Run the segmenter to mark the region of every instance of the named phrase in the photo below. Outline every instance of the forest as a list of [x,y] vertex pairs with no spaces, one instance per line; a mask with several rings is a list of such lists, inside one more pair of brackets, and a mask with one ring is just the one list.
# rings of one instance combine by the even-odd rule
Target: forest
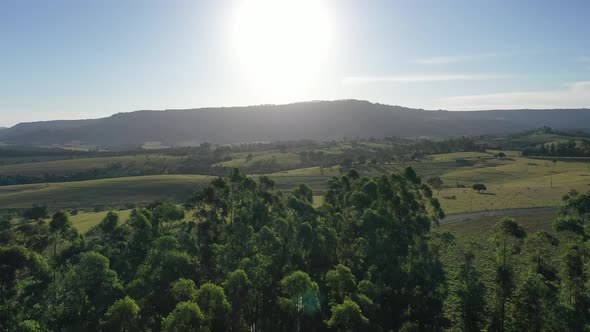
[[[498,219],[491,241],[495,249],[493,286],[486,287],[474,258],[480,254],[477,244],[461,246],[459,270],[451,273],[441,261],[441,253],[456,245],[452,233],[437,231],[438,221],[445,217],[437,198],[410,166],[401,173],[362,178],[355,169],[329,179],[322,204],[314,208],[312,190],[303,183],[290,192],[276,191],[274,181],[265,176],[252,178],[235,169],[195,193],[182,205],[162,201],[134,210],[126,221],[112,211],[85,236],[76,231],[67,212],[57,211],[46,222],[47,208],[32,209],[17,226],[2,220],[0,238],[0,329],[8,331],[423,331],[461,330],[466,331],[581,331],[590,328],[588,276],[589,238],[586,224],[590,207],[590,195],[572,191],[566,195],[554,223],[555,235],[544,232],[529,234],[512,218]],[[524,257],[526,266],[518,266]]]

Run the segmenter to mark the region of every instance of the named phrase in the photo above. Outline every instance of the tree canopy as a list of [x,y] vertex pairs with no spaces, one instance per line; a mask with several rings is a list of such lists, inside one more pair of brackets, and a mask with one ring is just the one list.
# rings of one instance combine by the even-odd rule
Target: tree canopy
[[[0,248],[0,329],[11,331],[81,330],[98,331],[228,331],[331,330],[350,331],[366,330],[439,331],[452,327],[468,331],[491,330],[582,330],[590,324],[588,281],[587,197],[574,191],[567,196],[555,225],[556,235],[545,233],[529,234],[512,218],[498,220],[490,243],[497,256],[488,262],[493,269],[492,288],[483,287],[484,276],[475,263],[477,245],[461,250],[459,270],[448,273],[440,254],[453,244],[453,237],[432,229],[445,216],[430,188],[412,168],[400,173],[367,177],[352,169],[329,180],[321,205],[314,205],[314,196],[308,186],[298,186],[291,192],[276,190],[273,181],[267,177],[251,178],[236,170],[200,189],[182,206],[161,202],[134,209],[127,220],[120,220],[116,213],[110,213],[85,237],[76,233],[66,212],[55,212],[50,221],[29,221],[31,237],[26,241],[21,227],[6,227]],[[521,269],[518,257],[524,250],[529,258]],[[551,254],[559,249],[561,257]]]

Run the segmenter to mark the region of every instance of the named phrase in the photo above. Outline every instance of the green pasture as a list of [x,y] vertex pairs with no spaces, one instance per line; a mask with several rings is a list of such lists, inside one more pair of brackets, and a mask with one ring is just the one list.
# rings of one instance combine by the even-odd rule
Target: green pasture
[[46,174],[62,175],[95,169],[102,169],[113,166],[118,163],[124,168],[128,167],[134,169],[155,168],[160,169],[164,167],[175,167],[184,157],[152,154],[154,155],[135,155],[104,157],[81,158],[47,161],[19,163],[20,164],[0,165],[0,175],[12,175],[35,176],[40,177]]
[[[79,212],[78,214],[70,216],[70,219],[75,228],[81,233],[86,233],[93,227],[102,221],[106,216],[109,211],[102,211],[98,212]],[[129,217],[131,213],[131,208],[126,210],[115,211],[119,216],[119,220],[122,222],[126,221]]]
[[109,207],[120,207],[132,204],[146,204],[158,200],[165,200],[182,201],[199,188],[207,184],[212,178],[199,175],[157,175],[153,176],[128,177],[61,183],[35,184],[0,187],[0,208],[27,208],[35,204],[48,206],[53,209],[58,208]]
[[294,153],[281,153],[277,152],[267,153],[252,153],[250,158],[248,158],[249,153],[242,153],[236,154],[232,160],[221,162],[214,165],[214,166],[218,166],[232,168],[242,168],[268,164],[272,164],[278,167],[295,168],[300,162],[300,158],[298,154]]
[[[458,169],[441,175],[446,187],[438,195],[445,212],[449,214],[473,211],[518,208],[559,206],[562,198],[569,190],[573,189],[583,192],[590,190],[590,163],[584,162],[560,162],[555,163],[551,161],[525,158],[516,158],[512,160],[508,160],[493,167],[481,167],[475,166]],[[484,183],[489,190],[479,194],[470,188],[473,183]],[[467,188],[457,188],[458,185],[465,185]]]
[[[354,166],[361,174],[370,176],[399,171],[411,165],[424,180],[431,176],[440,176],[444,183],[442,190],[436,193],[447,215],[473,211],[519,208],[560,206],[562,195],[573,189],[583,192],[590,190],[590,163],[582,161],[556,161],[518,157],[517,153],[507,152],[508,158],[496,158],[493,150],[485,153],[475,152],[440,154],[431,156],[426,160],[401,163],[386,163],[359,165]],[[142,204],[157,200],[168,199],[179,201],[186,199],[194,190],[210,181],[211,177],[195,175],[159,175],[117,178],[75,182],[8,186],[0,187],[0,208],[25,208],[35,204],[46,204],[53,208],[71,207],[86,208],[99,206],[120,207],[132,204]],[[322,194],[330,177],[342,174],[340,166],[322,168],[318,167],[302,168],[268,174],[276,183],[278,189],[287,191],[302,183],[309,185],[318,197]],[[29,172],[39,172],[43,169],[56,169],[65,164],[67,169],[81,168],[99,164],[105,165],[117,161],[134,162],[169,163],[179,161],[174,157],[154,155],[150,156],[77,159],[17,165],[31,168]],[[250,162],[257,160],[273,160],[288,163],[298,159],[297,154],[287,153],[255,155]],[[488,190],[480,194],[470,188],[475,183],[484,183]],[[230,167],[239,166],[243,156],[228,162]],[[7,165],[0,167],[0,171],[10,169]]]

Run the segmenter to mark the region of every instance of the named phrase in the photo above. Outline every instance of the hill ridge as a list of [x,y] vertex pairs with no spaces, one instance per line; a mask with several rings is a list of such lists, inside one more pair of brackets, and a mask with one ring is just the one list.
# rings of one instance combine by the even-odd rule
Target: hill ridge
[[167,145],[183,145],[198,144],[202,142],[225,143],[296,140],[301,139],[328,140],[345,138],[398,136],[403,137],[451,137],[455,136],[508,133],[548,126],[558,129],[587,129],[590,125],[590,109],[544,109],[459,111],[427,110],[381,104],[362,100],[336,100],[332,101],[315,101],[286,104],[184,109],[146,110],[117,113],[105,118],[78,120],[59,120],[21,123],[0,132],[0,141],[21,144],[64,144],[74,141],[93,145],[110,147],[138,145],[151,141],[160,142]]

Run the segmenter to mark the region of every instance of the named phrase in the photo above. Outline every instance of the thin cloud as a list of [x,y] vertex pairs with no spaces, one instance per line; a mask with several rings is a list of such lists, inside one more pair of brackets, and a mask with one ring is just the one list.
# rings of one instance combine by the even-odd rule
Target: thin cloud
[[453,81],[480,81],[517,78],[513,75],[483,74],[448,74],[446,75],[417,75],[395,76],[353,76],[344,78],[341,82],[345,85],[357,85],[383,83],[413,83]]
[[582,62],[586,63],[590,62],[590,56],[579,56],[577,59],[578,62]]
[[590,81],[581,81],[566,85],[568,88],[564,90],[559,90],[528,92],[518,92],[487,94],[450,97],[439,99],[440,108],[452,110],[472,110],[495,109],[542,109],[565,108],[590,108]]
[[442,65],[447,64],[458,63],[475,60],[479,60],[487,58],[499,56],[496,54],[479,54],[477,55],[469,55],[451,56],[429,57],[416,59],[412,62],[427,65]]

